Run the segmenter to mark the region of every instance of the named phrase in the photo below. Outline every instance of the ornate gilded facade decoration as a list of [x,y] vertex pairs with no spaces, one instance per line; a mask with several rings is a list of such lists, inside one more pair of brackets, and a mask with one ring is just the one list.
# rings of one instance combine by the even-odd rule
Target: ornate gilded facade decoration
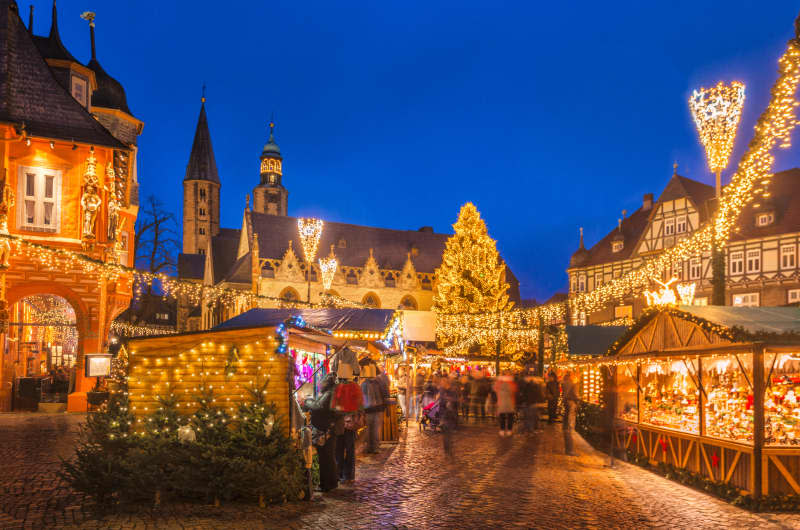
[[404,290],[415,290],[419,288],[419,283],[417,277],[417,273],[412,261],[411,252],[407,253],[407,258],[399,277],[397,280],[397,287]]
[[107,239],[111,242],[117,242],[120,230],[120,210],[122,206],[121,196],[113,164],[108,163],[106,169],[106,174],[107,180],[105,189],[108,193],[107,214],[108,223],[107,228]]
[[379,288],[384,286],[384,282],[377,262],[374,257],[373,248],[369,248],[369,256],[363,268],[363,272],[360,279],[359,285],[364,287],[373,288]]
[[293,249],[292,240],[289,240],[289,246],[276,272],[276,279],[295,282],[304,282],[305,278],[300,266],[300,262],[297,257]]
[[[0,234],[9,235],[8,226],[8,216],[10,209],[15,205],[15,196],[13,191],[7,182],[5,176],[0,183]],[[9,259],[11,251],[9,239],[3,238],[0,241],[0,268],[8,268],[9,264]]]
[[87,166],[85,171],[80,204],[81,204],[81,233],[83,244],[85,248],[91,248],[94,244],[96,240],[96,226],[98,213],[102,204],[102,200],[98,192],[98,179],[96,173],[96,159],[94,155],[94,149],[92,148],[87,159]]

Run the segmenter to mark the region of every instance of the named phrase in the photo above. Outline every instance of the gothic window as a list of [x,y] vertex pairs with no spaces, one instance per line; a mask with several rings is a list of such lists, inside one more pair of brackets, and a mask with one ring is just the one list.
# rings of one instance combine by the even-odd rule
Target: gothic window
[[394,275],[392,274],[388,274],[385,279],[385,283],[386,287],[396,287],[396,280]]
[[198,233],[201,235],[205,235],[206,233],[205,228],[203,227],[199,227],[198,229]]
[[373,293],[367,293],[362,300],[362,304],[368,307],[373,308],[380,308],[380,303],[378,297]]
[[427,277],[424,277],[421,282],[421,288],[424,290],[432,290],[432,284],[431,280]]
[[417,310],[418,306],[416,300],[412,296],[408,295],[403,297],[400,303],[400,309],[411,310]]
[[781,255],[781,269],[794,269],[796,265],[796,245],[790,245],[788,246],[782,246],[780,251]]
[[731,274],[740,274],[743,272],[744,254],[743,252],[732,252],[730,255],[730,266]]
[[24,229],[49,232],[57,232],[59,224],[60,214],[61,172],[45,168],[21,167],[19,171],[20,176],[17,197],[19,226]]
[[262,160],[260,170],[261,173],[266,173],[268,170],[268,162],[265,158],[265,160]]
[[347,274],[346,277],[346,282],[347,284],[356,285],[358,284],[358,279],[357,275],[354,270],[351,269]]
[[206,198],[206,189],[204,188],[199,188],[199,196],[200,200],[205,200]]
[[203,217],[206,216],[206,212],[205,208],[200,207],[198,211],[199,215],[199,216]]
[[299,301],[299,296],[296,290],[291,287],[287,287],[281,292],[280,297],[283,300],[289,302],[294,302]]

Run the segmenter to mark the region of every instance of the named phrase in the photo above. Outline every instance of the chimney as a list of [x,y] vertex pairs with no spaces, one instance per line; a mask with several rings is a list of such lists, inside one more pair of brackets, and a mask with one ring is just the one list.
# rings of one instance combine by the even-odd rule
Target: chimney
[[642,209],[645,210],[649,210],[651,209],[653,205],[653,201],[654,197],[652,193],[646,193],[643,197]]

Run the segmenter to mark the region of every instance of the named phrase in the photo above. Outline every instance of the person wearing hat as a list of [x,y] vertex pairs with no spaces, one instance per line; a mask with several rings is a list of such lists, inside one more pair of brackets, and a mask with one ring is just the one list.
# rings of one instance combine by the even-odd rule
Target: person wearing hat
[[336,438],[333,432],[338,415],[331,408],[331,402],[336,384],[336,374],[330,373],[323,380],[321,384],[321,394],[315,399],[307,399],[303,408],[311,412],[312,439],[318,455],[320,482],[320,488],[324,493],[338,487],[337,467],[335,458]]

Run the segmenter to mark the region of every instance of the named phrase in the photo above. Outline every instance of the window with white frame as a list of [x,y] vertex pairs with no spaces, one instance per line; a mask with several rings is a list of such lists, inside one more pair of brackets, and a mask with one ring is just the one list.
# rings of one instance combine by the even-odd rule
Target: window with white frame
[[678,279],[683,279],[683,266],[682,262],[677,262],[672,265],[671,269],[672,273],[672,276]]
[[744,255],[742,251],[730,253],[730,270],[731,274],[739,274],[743,273]]
[[569,289],[573,292],[576,292],[577,290],[577,275],[574,275],[574,273],[571,277],[571,289]]
[[27,230],[51,232],[57,232],[60,224],[61,171],[45,168],[21,167],[19,171],[19,182],[17,198],[18,218],[20,228]]
[[781,256],[781,269],[791,269],[795,268],[796,264],[796,252],[797,248],[796,245],[788,245],[784,246],[781,246],[780,252]]
[[771,211],[766,213],[761,213],[756,216],[756,225],[760,227],[769,225],[773,223],[774,219],[774,215]]
[[624,246],[624,242],[620,240],[616,240],[612,242],[612,252],[617,253],[615,252],[619,252],[624,249],[623,248]]
[[129,232],[123,230],[120,235],[121,249],[119,255],[119,259],[121,264],[125,266],[129,266]]
[[689,279],[700,279],[702,274],[702,258],[691,258],[689,264]]
[[760,293],[747,293],[743,294],[733,294],[732,304],[733,306],[748,307],[755,307],[759,306]]
[[755,249],[753,250],[747,250],[747,273],[760,272],[761,270],[761,249]]
[[71,80],[71,93],[74,99],[76,99],[82,106],[87,107],[87,98],[88,94],[87,87],[87,81],[80,77],[72,75]]
[[791,289],[787,291],[787,299],[788,303],[796,303],[800,302],[800,289]]
[[586,276],[581,274],[578,278],[578,291],[581,292],[585,292],[586,288]]
[[683,233],[687,231],[687,220],[686,216],[680,216],[676,218],[676,233]]
[[603,281],[603,274],[601,273],[596,273],[594,277],[595,279],[594,288],[596,289],[600,287],[602,285]]
[[692,304],[692,305],[699,306],[707,306],[708,304],[708,297],[697,297],[693,299]]
[[664,235],[667,236],[674,235],[675,233],[675,218],[671,218],[664,221]]

